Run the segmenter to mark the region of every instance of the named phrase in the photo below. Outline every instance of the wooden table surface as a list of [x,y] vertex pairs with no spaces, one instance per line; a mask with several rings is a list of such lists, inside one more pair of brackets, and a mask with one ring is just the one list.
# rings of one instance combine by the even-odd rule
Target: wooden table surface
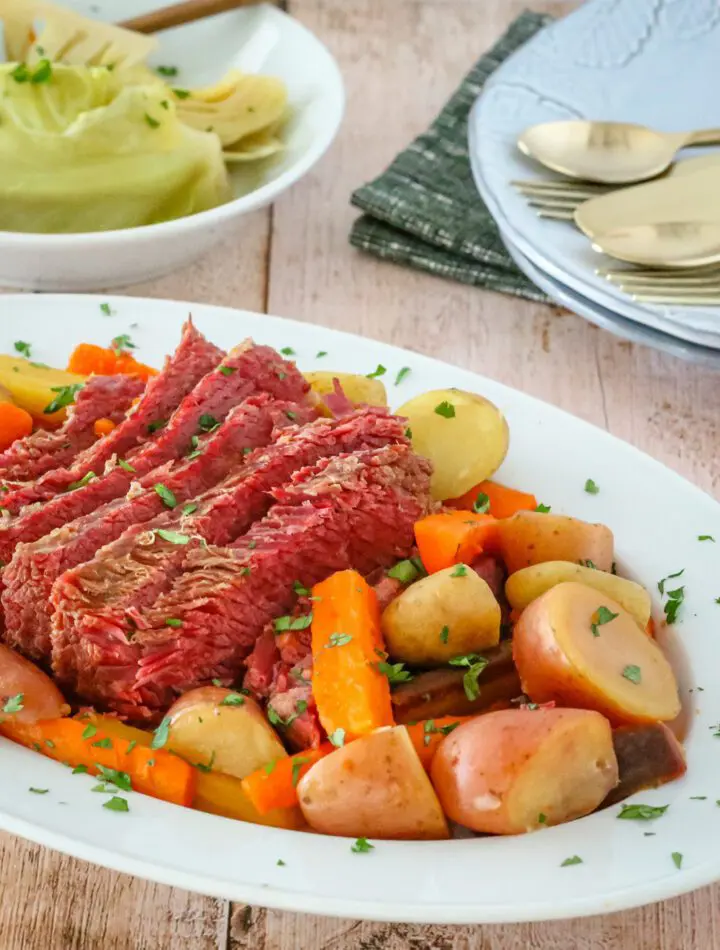
[[[290,12],[324,40],[339,60],[347,85],[348,113],[338,141],[314,171],[271,209],[248,217],[237,237],[185,272],[128,291],[132,294],[229,305],[295,317],[310,323],[357,332],[465,366],[559,405],[634,444],[717,496],[720,473],[720,442],[717,374],[617,339],[558,308],[520,301],[377,262],[349,248],[347,234],[355,213],[347,204],[352,188],[375,175],[431,120],[470,66],[525,6],[524,0],[290,0]],[[514,926],[430,927],[363,923],[276,912],[210,899],[112,873],[0,834],[0,950],[297,950],[647,950],[720,950],[720,886],[640,910],[576,921]],[[570,3],[535,3],[535,8],[561,15]]]

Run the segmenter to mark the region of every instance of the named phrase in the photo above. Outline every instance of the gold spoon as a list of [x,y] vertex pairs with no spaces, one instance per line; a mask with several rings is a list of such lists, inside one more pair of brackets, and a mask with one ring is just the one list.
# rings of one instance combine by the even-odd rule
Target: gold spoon
[[629,226],[595,236],[592,245],[594,250],[626,262],[662,268],[689,268],[707,265],[720,261],[720,222],[710,221],[679,221]]
[[589,181],[619,184],[641,181],[658,175],[665,171],[673,161],[678,150],[686,146],[720,143],[720,128],[707,129],[686,133],[662,133],[640,125],[615,122],[595,122],[578,120],[543,123],[529,127],[519,137],[518,146],[523,153],[535,159],[547,167],[572,177]]

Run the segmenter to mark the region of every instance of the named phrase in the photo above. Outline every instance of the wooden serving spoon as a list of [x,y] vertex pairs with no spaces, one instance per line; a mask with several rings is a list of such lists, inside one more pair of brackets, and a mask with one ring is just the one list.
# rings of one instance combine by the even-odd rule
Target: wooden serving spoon
[[246,6],[258,5],[261,0],[183,0],[185,1],[122,22],[117,24],[125,29],[144,34],[153,34],[163,30],[189,23],[235,9]]

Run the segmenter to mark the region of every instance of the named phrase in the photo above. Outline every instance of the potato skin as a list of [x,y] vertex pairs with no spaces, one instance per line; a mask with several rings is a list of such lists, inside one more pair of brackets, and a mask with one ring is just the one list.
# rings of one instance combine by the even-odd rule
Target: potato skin
[[50,415],[43,411],[57,395],[53,388],[85,383],[87,377],[57,369],[35,365],[27,360],[7,355],[0,355],[0,384],[5,392],[9,392],[13,402],[18,406],[27,410],[32,416],[41,421],[43,425],[58,425],[66,419],[67,410],[64,408]]
[[[433,390],[411,399],[397,410],[397,415],[408,418],[414,450],[432,461],[434,470],[431,482],[431,490],[434,498],[440,500],[457,498],[479,483],[491,477],[505,458],[509,445],[509,430],[502,412],[490,401],[479,395],[456,389]],[[443,403],[449,404],[451,416],[435,411]]]
[[512,709],[485,714],[459,726],[444,739],[435,755],[431,768],[431,777],[444,811],[451,819],[476,831],[494,834],[517,834],[581,817],[596,809],[618,781],[618,773],[610,724],[597,712],[570,709]]
[[557,584],[570,581],[574,581],[593,588],[611,597],[633,615],[641,628],[646,630],[651,614],[651,600],[649,594],[641,585],[607,572],[567,561],[549,561],[521,569],[510,576],[505,584],[505,593],[512,608],[521,612],[535,599]]
[[[561,705],[596,710],[606,716],[614,725],[673,720],[681,709],[676,680],[671,667],[658,645],[641,630],[632,616],[608,596],[581,584],[567,582],[555,586],[531,603],[523,612],[514,628],[513,655],[525,692],[535,703],[554,701]],[[593,636],[592,626],[601,605],[618,616],[600,627]]]
[[287,756],[287,752],[267,720],[263,711],[253,699],[244,695],[242,705],[223,705],[223,700],[241,695],[228,689],[210,686],[191,690],[178,699],[167,713],[170,724],[169,745],[189,761],[202,764],[213,763],[213,769],[240,779],[273,760]]
[[500,552],[510,574],[532,565],[550,561],[565,561],[580,563],[590,560],[598,570],[610,572],[612,566],[614,543],[613,535],[609,528],[600,524],[592,524],[570,517],[548,513],[523,511],[498,523],[498,531]]
[[397,726],[383,728],[350,743],[319,760],[301,779],[298,785],[298,797],[304,818],[313,829],[324,834],[379,839],[429,840],[449,838],[449,831],[440,804],[405,727]]
[[[389,604],[382,616],[382,630],[388,652],[394,659],[420,666],[429,666],[445,663],[453,657],[483,650],[498,645],[500,636],[501,609],[488,584],[466,565],[456,565],[436,572],[414,583]],[[441,637],[444,627],[448,629],[446,638]]]
[[353,374],[328,371],[311,371],[303,374],[315,393],[320,396],[328,395],[334,392],[334,379],[338,380],[347,398],[355,405],[365,404],[373,406],[388,406],[385,386],[377,379],[370,379],[365,376]]
[[[53,719],[68,715],[70,708],[56,685],[45,673],[28,660],[5,645],[0,645],[0,731],[4,720],[10,723],[31,724],[43,719]],[[22,695],[20,711],[13,713],[2,712],[7,700],[18,695]]]

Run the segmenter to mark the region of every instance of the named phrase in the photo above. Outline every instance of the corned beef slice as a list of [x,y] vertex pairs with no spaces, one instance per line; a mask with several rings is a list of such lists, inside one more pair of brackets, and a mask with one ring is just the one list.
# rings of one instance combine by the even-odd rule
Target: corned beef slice
[[[53,632],[53,666],[60,679],[70,683],[80,695],[110,707],[134,719],[153,718],[179,693],[215,677],[227,681],[234,680],[267,622],[290,609],[295,599],[294,580],[310,586],[337,570],[353,567],[365,573],[380,565],[389,565],[413,548],[413,523],[426,512],[429,502],[429,463],[413,454],[408,445],[398,444],[323,460],[317,467],[295,474],[292,484],[273,492],[283,501],[230,548],[213,548],[194,541],[187,545],[183,574],[143,617],[146,626],[127,636],[115,626],[98,629],[73,642],[60,623]],[[181,626],[165,624],[168,617],[183,621]]]
[[[183,399],[217,364],[224,354],[200,334],[190,320],[184,326],[181,341],[173,355],[167,359],[163,371],[148,382],[140,402],[112,432],[79,455],[70,467],[49,471],[32,485],[6,495],[2,505],[13,514],[18,512],[22,506],[50,498],[67,489],[69,485],[82,479],[92,472],[98,475],[102,473],[106,462],[114,455],[123,456],[138,445],[157,437],[151,430],[154,423],[166,420],[175,410]],[[35,534],[20,540],[33,540],[41,535]],[[0,559],[7,561],[8,557],[0,553]]]
[[[3,574],[5,588],[2,597],[5,619],[5,641],[33,658],[42,659],[49,656],[52,607],[49,600],[54,582],[65,571],[90,559],[98,549],[120,537],[128,527],[150,521],[168,509],[153,484],[162,484],[179,505],[193,498],[242,465],[245,458],[244,450],[268,443],[276,423],[284,421],[288,426],[287,411],[303,411],[297,404],[275,400],[265,392],[248,398],[231,412],[224,423],[202,441],[194,458],[181,460],[152,471],[144,480],[150,487],[137,483],[126,498],[118,499],[57,529],[35,542],[18,545],[13,558]],[[102,600],[103,592],[100,588],[96,593]],[[176,518],[183,509],[178,506]]]
[[24,438],[15,441],[10,447],[0,454],[0,479],[7,483],[29,481],[37,478],[49,470],[70,464],[77,455],[97,441],[93,426],[97,419],[108,418],[117,425],[122,422],[134,399],[142,393],[146,384],[138,377],[123,375],[111,376],[92,376],[77,394],[73,405],[69,407],[66,421],[60,428],[53,431],[41,429]]

